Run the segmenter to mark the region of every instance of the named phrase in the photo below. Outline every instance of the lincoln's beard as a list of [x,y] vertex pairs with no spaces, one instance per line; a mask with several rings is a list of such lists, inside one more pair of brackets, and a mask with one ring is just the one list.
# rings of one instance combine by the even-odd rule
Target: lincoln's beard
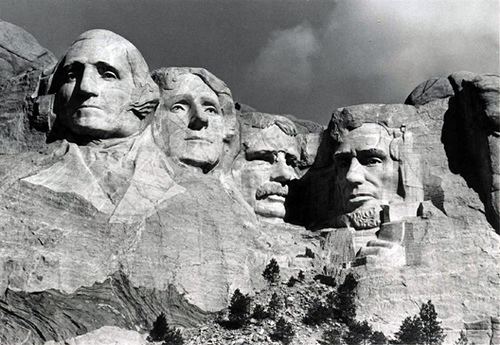
[[335,221],[335,226],[346,226],[351,227],[357,230],[371,229],[372,228],[379,227],[381,222],[380,217],[381,208],[380,205],[374,205],[370,206],[360,207],[349,213],[346,213],[342,215],[337,217]]

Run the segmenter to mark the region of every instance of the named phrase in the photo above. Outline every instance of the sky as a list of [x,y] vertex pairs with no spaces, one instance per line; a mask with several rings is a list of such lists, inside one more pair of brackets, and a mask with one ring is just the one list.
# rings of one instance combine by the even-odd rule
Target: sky
[[60,57],[79,34],[89,29],[100,28],[111,30],[125,37],[139,48],[152,70],[164,66],[204,67],[226,82],[232,91],[235,101],[249,105],[262,112],[288,114],[326,124],[333,110],[343,106],[366,103],[401,103],[418,84],[432,77],[445,76],[457,71],[466,70],[478,73],[499,73],[499,0],[238,0],[0,0],[0,18],[22,27],[36,37],[40,44]]

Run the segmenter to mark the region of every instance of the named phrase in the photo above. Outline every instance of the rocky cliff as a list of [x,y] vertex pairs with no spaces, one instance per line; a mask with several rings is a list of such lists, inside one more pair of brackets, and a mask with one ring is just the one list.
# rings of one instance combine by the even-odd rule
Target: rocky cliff
[[[163,311],[172,325],[187,329],[202,324],[210,314],[226,307],[235,288],[251,294],[267,287],[260,273],[272,257],[278,260],[284,280],[302,270],[308,273],[341,277],[353,271],[359,279],[357,294],[358,318],[369,320],[376,329],[392,335],[403,318],[416,313],[421,303],[432,299],[447,334],[446,343],[452,343],[463,328],[476,344],[498,344],[500,309],[500,238],[498,234],[498,76],[462,72],[424,82],[411,93],[404,104],[368,104],[345,107],[335,111],[333,119],[347,118],[362,122],[384,122],[385,127],[400,128],[411,141],[412,152],[404,157],[416,164],[406,165],[422,184],[423,199],[416,202],[418,210],[400,216],[396,206],[390,204],[379,230],[400,233],[397,257],[389,255],[359,256],[360,231],[340,227],[331,222],[340,196],[335,192],[332,128],[293,118],[259,113],[245,105],[236,113],[241,125],[249,126],[254,131],[268,128],[291,137],[302,146],[300,157],[285,157],[301,169],[300,178],[286,183],[285,219],[269,222],[258,217],[227,170],[204,173],[168,157],[154,170],[141,171],[144,165],[136,164],[129,168],[143,181],[134,192],[138,199],[157,182],[165,171],[177,190],[140,217],[120,223],[79,193],[69,190],[59,190],[34,183],[32,177],[51,168],[56,178],[61,171],[55,169],[68,152],[66,142],[46,140],[48,128],[39,121],[47,100],[42,98],[54,59],[51,53],[39,46],[31,35],[8,23],[0,23],[0,90],[0,344],[57,342],[73,338],[69,343],[84,344],[127,338],[132,344],[143,342],[144,337],[128,330],[147,331],[158,314]],[[277,128],[248,125],[249,114],[257,114]],[[82,170],[65,170],[67,184],[83,176]],[[256,160],[247,149],[242,143],[239,159]],[[148,151],[141,157],[157,162],[162,153]],[[132,199],[127,209],[140,208]],[[300,129],[298,134],[289,129],[292,125]],[[277,140],[270,140],[275,147],[282,144]],[[280,157],[277,153],[271,160],[274,164]]]

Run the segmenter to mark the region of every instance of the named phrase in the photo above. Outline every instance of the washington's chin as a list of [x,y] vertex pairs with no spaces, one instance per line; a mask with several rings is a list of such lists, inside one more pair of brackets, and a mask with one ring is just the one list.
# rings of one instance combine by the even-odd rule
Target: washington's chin
[[65,126],[69,128],[74,133],[81,136],[89,136],[99,138],[125,137],[130,136],[140,131],[141,125],[140,120],[136,118],[131,118],[126,122],[123,118],[123,123],[118,124],[114,121],[110,121],[110,115],[106,114],[103,110],[95,108],[85,108],[74,113],[69,120],[65,121]]
[[271,195],[264,199],[256,201],[254,209],[256,214],[262,217],[267,221],[282,222],[285,216],[286,212],[284,204],[284,197],[276,195]]

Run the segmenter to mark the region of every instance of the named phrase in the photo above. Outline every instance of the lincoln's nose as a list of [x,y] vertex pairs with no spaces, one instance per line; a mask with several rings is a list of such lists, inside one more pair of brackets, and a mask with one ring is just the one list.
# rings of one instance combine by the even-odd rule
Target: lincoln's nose
[[364,182],[365,178],[363,165],[361,164],[360,163],[356,157],[353,157],[350,164],[349,168],[346,174],[346,180],[351,183],[356,185],[361,184]]

